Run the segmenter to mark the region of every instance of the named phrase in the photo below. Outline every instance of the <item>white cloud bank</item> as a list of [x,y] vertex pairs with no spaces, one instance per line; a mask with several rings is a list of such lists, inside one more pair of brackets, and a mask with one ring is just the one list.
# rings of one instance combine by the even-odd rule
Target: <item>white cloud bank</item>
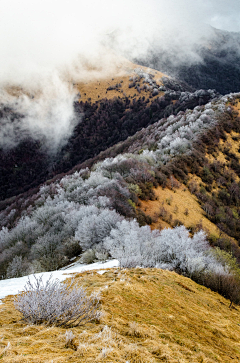
[[[113,46],[115,51],[130,57],[145,56],[150,44],[159,44],[166,50],[174,45],[184,54],[190,55],[193,60],[196,55],[192,50],[192,45],[198,42],[202,36],[207,37],[211,35],[211,29],[207,24],[231,31],[240,31],[240,7],[239,0],[211,0],[207,2],[199,0],[83,0],[0,0],[1,21],[0,26],[0,85],[4,87],[13,85],[22,87],[38,97],[9,97],[8,101],[17,105],[27,116],[20,128],[28,127],[35,136],[41,133],[45,136],[51,135],[50,142],[56,144],[65,140],[74,127],[74,115],[72,106],[75,94],[68,81],[84,79],[91,76],[86,66],[86,60],[98,68],[99,72],[106,74],[113,66],[113,58],[108,46]],[[8,129],[8,136],[5,129],[0,133],[0,146],[8,141],[14,145],[14,137]],[[6,100],[7,94],[3,92],[1,99]]]

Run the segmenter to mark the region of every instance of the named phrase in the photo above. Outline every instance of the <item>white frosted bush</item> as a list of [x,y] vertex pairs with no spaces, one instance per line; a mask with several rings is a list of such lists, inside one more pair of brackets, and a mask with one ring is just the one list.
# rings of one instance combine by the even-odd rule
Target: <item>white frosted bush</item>
[[149,253],[148,245],[150,245],[155,234],[154,232],[152,233],[149,226],[145,226],[140,228],[136,220],[128,221],[124,220],[121,222],[117,222],[116,228],[112,229],[109,236],[105,238],[104,243],[104,247],[110,252],[113,257],[118,259],[121,265],[125,267],[134,267],[138,265],[143,265],[149,262],[146,260]]
[[24,275],[25,272],[26,274],[27,264],[23,262],[22,256],[15,256],[12,261],[13,262],[9,263],[7,270],[7,278],[11,278],[20,277]]
[[104,238],[109,235],[110,231],[116,226],[117,222],[121,221],[123,219],[117,212],[105,209],[103,210],[99,210],[94,214],[89,216],[85,216],[81,221],[75,234],[75,238],[80,241],[80,246],[85,250],[93,247],[103,242]]
[[187,229],[183,226],[177,227],[173,229],[165,229],[160,232],[157,230],[151,231],[149,226],[140,227],[135,220],[129,222],[125,220],[116,224],[115,228],[111,230],[110,235],[104,239],[104,246],[114,258],[118,259],[123,267],[133,267],[137,266],[148,267],[157,267],[176,271],[184,274],[190,277],[198,275],[204,271],[209,272],[226,274],[229,272],[208,253],[211,249],[207,241],[205,233],[201,231],[197,233],[191,238]]
[[54,325],[67,328],[73,326],[79,325],[100,318],[100,313],[97,309],[99,304],[99,297],[96,295],[87,296],[85,289],[83,287],[73,286],[73,281],[69,286],[65,283],[60,283],[59,280],[52,280],[51,276],[44,284],[43,280],[41,275],[38,279],[35,275],[33,283],[29,278],[24,288],[24,292],[17,296],[14,303],[16,309],[22,313],[24,322],[32,324],[39,324]]

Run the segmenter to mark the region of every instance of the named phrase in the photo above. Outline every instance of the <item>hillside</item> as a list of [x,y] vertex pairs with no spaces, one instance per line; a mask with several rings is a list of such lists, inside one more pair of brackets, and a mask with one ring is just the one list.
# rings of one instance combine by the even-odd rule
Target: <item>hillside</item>
[[[236,238],[239,244],[239,175],[240,157],[239,150],[240,146],[239,123],[239,95],[225,99],[226,110],[216,110],[217,118],[216,124],[207,131],[200,133],[198,138],[181,153],[181,158],[177,155],[179,151],[174,155],[174,149],[171,150],[171,142],[174,146],[175,139],[179,137],[179,141],[187,135],[187,117],[192,117],[191,111],[188,116],[183,114],[175,118],[169,117],[167,122],[162,120],[137,133],[134,137],[130,138],[125,142],[111,150],[109,154],[114,157],[120,148],[121,152],[138,154],[142,153],[151,158],[161,155],[164,164],[159,168],[167,177],[160,187],[154,190],[156,200],[141,202],[141,209],[151,216],[153,220],[159,219],[160,224],[153,223],[153,227],[168,226],[167,219],[171,219],[170,226],[174,223],[182,223],[192,230],[198,224],[202,225],[209,234],[220,236],[228,235]],[[161,219],[161,213],[166,215]],[[183,129],[182,136],[179,130]],[[202,118],[201,113],[197,116]],[[108,156],[103,153],[103,157]],[[161,152],[157,151],[162,148]]]
[[167,78],[167,76],[157,70],[135,64],[123,58],[121,62],[118,61],[117,69],[115,69],[113,73],[95,80],[94,77],[83,82],[73,82],[76,89],[79,94],[79,101],[85,102],[91,100],[92,103],[104,99],[108,99],[128,97],[137,99],[145,93],[151,95],[152,88],[149,86],[154,86],[155,81],[158,86],[162,86],[163,84],[162,77]]
[[[156,96],[149,107],[143,97],[131,102],[128,97],[102,101],[98,104],[85,103],[85,117],[91,124],[79,124],[69,142],[58,155],[62,155],[64,163],[55,163],[55,176],[45,184],[15,197],[4,200],[1,204],[0,218],[2,229],[0,236],[1,245],[0,272],[2,278],[19,276],[33,272],[47,271],[64,266],[75,256],[80,253],[90,253],[92,260],[109,256],[118,258],[110,246],[105,246],[112,230],[124,228],[124,237],[126,233],[125,219],[133,231],[141,236],[141,228],[146,225],[150,225],[152,230],[161,230],[165,227],[177,227],[183,225],[188,228],[193,236],[203,229],[211,246],[231,253],[240,263],[239,230],[240,223],[239,198],[239,93],[218,98],[214,91],[199,90],[194,92],[165,90],[163,97]],[[120,143],[116,143],[124,125],[132,131],[145,123],[149,125]],[[9,188],[9,176],[6,172],[1,177],[8,179],[8,184],[3,182],[1,188]],[[105,150],[99,153],[98,142],[104,145]],[[87,141],[94,148],[84,149]],[[107,149],[108,139],[115,145]],[[79,159],[87,159],[84,163],[77,164]],[[89,155],[86,150],[95,156],[87,160]],[[19,181],[14,172],[16,187]],[[176,85],[173,80],[168,80],[172,86]],[[88,127],[96,122],[97,128]],[[139,225],[131,224],[135,218]],[[132,261],[133,265],[139,265],[139,261]],[[77,107],[84,107],[81,100]],[[29,171],[32,179],[33,172],[30,167]],[[68,172],[57,174],[57,170]],[[187,276],[191,276],[190,272],[183,272]],[[222,292],[213,284],[212,288]],[[90,139],[85,135],[88,129]],[[110,120],[108,130],[106,120]],[[154,232],[149,238],[155,238]],[[97,218],[94,225],[92,218]],[[139,258],[144,262],[140,252]],[[156,262],[150,261],[152,267]],[[87,251],[93,249],[93,253]],[[118,128],[119,134],[115,133]]]
[[[203,156],[204,160],[202,165],[197,171],[187,167],[188,176],[184,183],[179,182],[174,178],[168,182],[167,188],[158,187],[155,191],[156,197],[156,201],[143,201],[141,208],[154,219],[153,228],[162,228],[169,225],[168,221],[171,220],[170,225],[178,223],[182,223],[192,230],[197,225],[202,225],[205,230],[215,238],[222,235],[235,237],[239,244],[239,221],[238,217],[239,211],[239,185],[240,137],[239,132],[232,131],[230,132],[225,131],[222,136],[214,146],[214,148],[208,147],[204,150]],[[225,213],[233,213],[228,219]],[[239,112],[238,106],[232,106]]]
[[0,306],[0,356],[3,362],[39,362],[43,363],[52,362],[120,362],[143,363],[168,362],[172,363],[183,362],[240,362],[240,347],[239,343],[240,333],[239,308],[229,309],[229,301],[192,281],[175,273],[158,269],[143,269],[138,268],[127,270],[112,269],[99,273],[90,271],[76,275],[75,282],[87,287],[89,291],[101,291],[101,308],[103,315],[98,323],[91,323],[70,329],[75,336],[71,346],[66,347],[65,328],[25,325],[20,320],[21,316],[13,306],[13,300],[11,296],[4,299],[4,304]]
[[[216,124],[207,131],[200,133],[199,138],[193,142],[190,149],[184,150],[180,159],[177,154],[172,158],[166,159],[159,169],[166,175],[167,179],[154,191],[155,197],[147,197],[147,201],[141,200],[141,210],[152,217],[152,228],[159,228],[168,227],[173,224],[182,223],[192,230],[202,225],[209,235],[212,234],[213,239],[230,236],[236,238],[239,245],[239,173],[240,157],[239,150],[240,146],[239,123],[239,94],[232,97],[226,98],[224,102],[226,109],[216,110],[217,118]],[[168,128],[166,120],[162,120],[137,133],[132,137],[101,154],[91,162],[82,164],[82,167],[90,166],[98,160],[103,160],[109,156],[113,157],[121,153],[145,154],[152,158],[155,154],[154,150],[159,151],[157,145],[162,138],[181,128],[180,123],[181,119],[187,125],[187,116],[183,114],[175,118],[169,117]],[[167,143],[174,143],[174,138],[181,137],[180,131],[176,131]],[[163,152],[166,156],[170,151],[170,146]],[[160,134],[165,127],[164,135]]]

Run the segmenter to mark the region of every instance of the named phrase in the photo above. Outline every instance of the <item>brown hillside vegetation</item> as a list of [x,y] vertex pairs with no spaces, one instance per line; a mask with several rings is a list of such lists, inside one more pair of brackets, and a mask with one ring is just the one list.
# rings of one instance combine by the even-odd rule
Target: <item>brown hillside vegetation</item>
[[[235,102],[229,103],[232,109],[232,114],[231,118],[221,120],[216,129],[203,136],[202,140],[193,152],[193,155],[179,157],[172,170],[176,169],[175,177],[168,175],[167,185],[159,186],[153,190],[156,198],[149,198],[152,200],[141,200],[141,209],[146,215],[150,216],[152,221],[151,228],[154,229],[158,228],[160,229],[172,227],[183,224],[193,232],[201,228],[205,230],[213,243],[215,245],[225,248],[232,252],[233,246],[235,257],[239,258],[239,220],[240,213],[239,204],[240,170],[240,150],[239,115],[240,103],[237,97]],[[217,240],[228,241],[218,244]],[[168,174],[172,173],[169,166]],[[183,174],[178,174],[179,169]],[[223,246],[224,243],[229,247]]]
[[20,316],[13,306],[13,297],[4,298],[4,303],[0,308],[0,358],[2,362],[10,363],[21,362],[47,363],[78,362],[119,362],[123,363],[188,362],[240,362],[240,321],[239,308],[229,309],[229,301],[208,289],[197,284],[191,280],[175,273],[158,269],[145,269],[137,268],[129,270],[110,269],[101,275],[96,272],[87,272],[76,275],[76,283],[87,286],[89,290],[101,291],[101,308],[103,315],[100,321],[70,329],[75,337],[66,345],[66,329],[53,327],[26,325],[20,321]]
[[[224,164],[225,171],[230,171],[233,175],[237,182],[239,182],[240,180],[239,176],[237,174],[231,167],[231,159],[228,154],[229,154],[235,158],[239,161],[240,161],[240,134],[233,131],[229,133],[225,132],[225,140],[221,139],[213,154],[206,154],[206,157],[209,161],[209,163],[213,163],[215,161],[219,162]],[[214,189],[218,189],[216,185],[214,185]]]
[[187,188],[179,183],[179,187],[173,190],[169,188],[163,188],[160,186],[154,190],[157,199],[153,201],[141,201],[141,210],[152,218],[153,222],[151,225],[151,229],[157,229],[168,228],[174,225],[184,224],[188,228],[193,229],[197,225],[202,226],[204,230],[205,230],[212,234],[219,236],[219,231],[215,224],[210,221],[204,214],[203,210],[199,204],[195,195],[191,194]]
[[[84,102],[90,100],[94,102],[104,98],[111,99],[118,97],[122,98],[123,97],[138,98],[144,95],[149,97],[151,91],[144,90],[140,93],[133,87],[129,89],[129,84],[131,83],[130,79],[137,76],[136,70],[142,69],[142,71],[152,75],[152,79],[156,81],[158,85],[162,85],[161,78],[167,76],[159,71],[132,63],[126,60],[119,67],[116,73],[111,76],[100,77],[96,79],[87,80],[83,82],[74,83],[75,87],[80,94],[80,100]],[[138,83],[139,87],[143,87],[144,84],[142,79],[139,79],[137,83]],[[114,87],[118,84],[120,86],[115,89],[108,90],[108,88]],[[161,92],[158,95],[154,96],[155,98],[160,96],[165,93]]]

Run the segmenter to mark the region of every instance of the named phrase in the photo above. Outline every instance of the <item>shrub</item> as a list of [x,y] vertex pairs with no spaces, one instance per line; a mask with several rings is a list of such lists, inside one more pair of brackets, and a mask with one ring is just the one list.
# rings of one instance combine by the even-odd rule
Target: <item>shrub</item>
[[202,272],[200,276],[195,279],[196,282],[200,283],[214,291],[216,291],[230,301],[229,309],[234,303],[240,305],[240,269],[237,262],[236,258],[229,253],[218,248],[208,250],[214,258],[217,264],[219,264],[225,269],[223,270],[217,268],[210,270],[209,268]]
[[30,268],[30,264],[22,259],[22,256],[15,256],[12,261],[13,262],[9,263],[7,270],[7,278],[11,278],[20,277],[29,272]]
[[96,245],[100,245],[104,238],[110,233],[111,229],[115,227],[117,222],[122,220],[122,218],[119,214],[114,211],[107,209],[102,210],[97,210],[96,214],[91,215],[89,216],[85,216],[79,224],[75,234],[76,239],[80,241],[80,246],[85,250],[93,248]]
[[82,255],[80,259],[80,262],[86,264],[88,264],[93,263],[96,258],[95,253],[95,251],[91,249],[89,249],[85,251]]
[[73,280],[69,286],[65,283],[60,283],[59,280],[53,280],[51,275],[44,285],[42,274],[38,279],[34,274],[35,281],[33,283],[29,278],[22,293],[18,295],[14,302],[15,308],[22,313],[24,322],[32,324],[42,324],[59,326],[65,328],[82,324],[100,318],[100,313],[97,309],[99,302],[99,297],[96,295],[87,296],[85,289],[82,287],[73,286]]
[[179,219],[175,219],[172,224],[173,227],[177,227],[183,225],[183,221],[182,223]]
[[166,199],[166,203],[169,205],[171,205],[173,197],[172,199],[172,196],[171,196],[167,198]]
[[137,221],[140,226],[144,226],[148,224],[151,225],[153,221],[152,220],[151,216],[150,216],[146,214],[139,208],[138,207],[136,211],[137,213]]
[[240,280],[239,276],[233,274],[232,272],[228,274],[224,274],[215,272],[216,273],[211,273],[209,274],[205,273],[205,276],[202,274],[201,278],[205,277],[204,285],[205,286],[210,288],[211,290],[216,291],[227,299],[229,299],[230,303],[229,308],[231,308],[234,303],[239,305],[240,303]]

